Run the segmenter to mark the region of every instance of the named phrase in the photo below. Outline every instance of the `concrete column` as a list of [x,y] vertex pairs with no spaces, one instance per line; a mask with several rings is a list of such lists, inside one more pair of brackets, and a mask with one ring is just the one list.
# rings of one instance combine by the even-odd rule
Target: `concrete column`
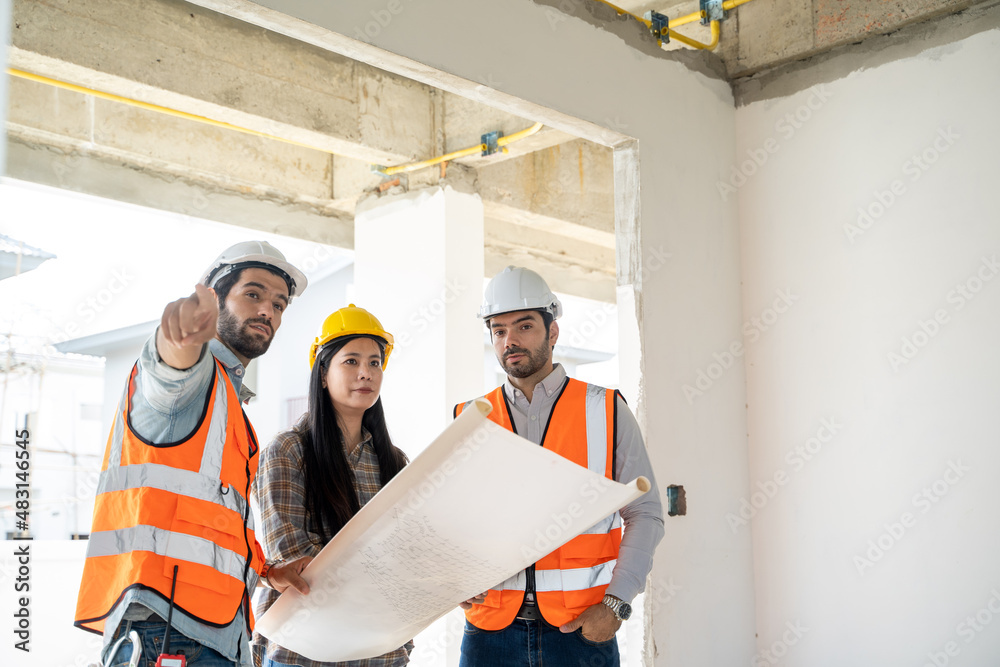
[[453,405],[483,394],[483,326],[475,315],[481,303],[484,271],[483,233],[483,206],[479,196],[460,193],[448,187],[435,187],[410,193],[370,200],[359,205],[356,218],[354,303],[373,312],[396,340],[381,392],[390,432],[397,445],[413,458],[451,422]]
[[[390,435],[412,460],[452,421],[452,406],[483,394],[484,327],[475,315],[482,301],[484,269],[484,211],[480,196],[460,193],[448,187],[436,187],[360,203],[355,220],[354,303],[373,312],[396,340],[383,383],[382,396]],[[416,664],[458,666],[463,617],[455,612],[421,634],[414,657]]]
[[8,60],[8,50],[10,39],[12,5],[11,0],[0,0],[0,35],[2,39],[0,43],[0,128],[4,128],[0,138],[0,178],[6,173],[6,117],[8,105],[7,100],[8,82],[9,78],[6,72]]

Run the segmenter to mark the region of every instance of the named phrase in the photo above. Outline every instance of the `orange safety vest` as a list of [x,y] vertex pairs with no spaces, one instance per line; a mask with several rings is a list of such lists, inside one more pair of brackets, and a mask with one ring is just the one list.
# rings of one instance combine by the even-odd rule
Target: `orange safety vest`
[[[617,559],[621,538],[621,517],[616,512],[533,564],[537,605],[544,619],[551,625],[559,627],[573,620],[589,607],[602,601]],[[616,391],[567,378],[556,400],[542,438],[541,446],[610,479],[614,479],[616,398]],[[499,630],[508,626],[515,618],[523,602],[527,580],[526,571],[522,571],[489,591],[484,602],[466,611],[468,622],[483,630]],[[502,386],[484,396],[494,406],[488,418],[503,427],[516,433]],[[461,413],[467,403],[455,407],[455,416]]]
[[185,440],[167,444],[147,442],[130,426],[131,400],[136,388],[137,363],[133,368],[107,444],[95,501],[94,515],[75,617],[76,627],[103,634],[106,618],[129,589],[142,588],[169,600],[174,566],[178,566],[174,608],[207,625],[224,627],[233,621],[242,604],[249,631],[253,624],[247,591],[250,568],[259,571],[265,560],[256,539],[248,498],[258,464],[258,441],[223,365],[215,359],[217,367],[207,392],[203,413],[196,430]]

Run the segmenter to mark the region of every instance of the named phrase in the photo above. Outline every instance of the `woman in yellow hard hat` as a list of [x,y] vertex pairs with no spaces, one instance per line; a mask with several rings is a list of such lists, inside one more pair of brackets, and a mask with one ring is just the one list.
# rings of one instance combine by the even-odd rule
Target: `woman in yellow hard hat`
[[[393,445],[387,430],[380,395],[382,379],[393,345],[393,338],[369,312],[352,304],[327,316],[309,354],[311,370],[307,411],[291,429],[278,434],[269,446],[262,449],[255,491],[261,511],[265,550],[268,559],[290,560],[307,555],[314,556],[407,462],[405,455]],[[334,663],[313,662],[256,633],[253,638],[255,663],[267,667],[298,665],[309,667],[327,667]],[[364,661],[364,665],[391,667],[407,664],[412,641],[380,657]],[[257,602],[255,613],[258,619],[278,597],[278,593],[268,588]]]

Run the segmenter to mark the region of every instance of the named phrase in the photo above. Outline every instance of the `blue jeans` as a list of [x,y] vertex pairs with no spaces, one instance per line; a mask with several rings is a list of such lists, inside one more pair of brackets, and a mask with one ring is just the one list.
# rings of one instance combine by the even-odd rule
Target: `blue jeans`
[[[127,637],[130,630],[137,631],[142,645],[142,653],[138,667],[154,667],[162,649],[163,636],[166,625],[165,621],[141,621],[123,622],[120,626],[115,638],[123,635]],[[228,659],[216,651],[200,644],[173,630],[170,635],[170,655],[185,654],[187,667],[235,667],[239,664]],[[132,642],[127,639],[120,646],[111,662],[111,667],[128,667],[133,649]]]
[[504,630],[490,631],[478,629],[467,621],[461,649],[460,667],[620,667],[620,658],[616,637],[604,642],[593,642],[583,637],[580,630],[570,633],[564,633],[543,621],[529,621],[516,619]]

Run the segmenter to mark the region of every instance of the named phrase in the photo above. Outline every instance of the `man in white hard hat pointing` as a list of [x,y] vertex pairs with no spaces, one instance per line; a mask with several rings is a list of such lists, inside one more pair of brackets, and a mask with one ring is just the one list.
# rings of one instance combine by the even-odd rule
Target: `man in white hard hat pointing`
[[231,246],[207,269],[192,295],[167,304],[155,335],[147,342],[131,372],[118,409],[103,462],[75,620],[75,626],[104,635],[105,664],[126,664],[139,647],[116,641],[136,631],[140,638],[143,664],[156,662],[169,622],[170,655],[185,654],[188,667],[251,666],[249,644],[253,622],[249,599],[258,579],[279,591],[291,586],[306,594],[309,587],[299,575],[309,558],[287,563],[267,563],[255,537],[248,495],[257,470],[259,445],[241,404],[254,395],[243,383],[247,363],[266,352],[290,302],[306,289],[307,278],[267,242],[251,241]]
[[[463,603],[467,620],[462,646],[461,667],[520,667],[524,665],[610,667],[621,664],[614,634],[631,613],[631,601],[643,589],[655,548],[663,535],[662,509],[653,472],[635,419],[618,392],[571,379],[551,355],[558,338],[562,304],[535,271],[511,266],[495,276],[487,287],[480,315],[489,330],[498,361],[507,373],[507,381],[484,397],[493,404],[490,420],[601,475],[625,482],[644,475],[652,485],[646,494],[488,592]],[[527,493],[560,494],[558,487],[522,491]]]

